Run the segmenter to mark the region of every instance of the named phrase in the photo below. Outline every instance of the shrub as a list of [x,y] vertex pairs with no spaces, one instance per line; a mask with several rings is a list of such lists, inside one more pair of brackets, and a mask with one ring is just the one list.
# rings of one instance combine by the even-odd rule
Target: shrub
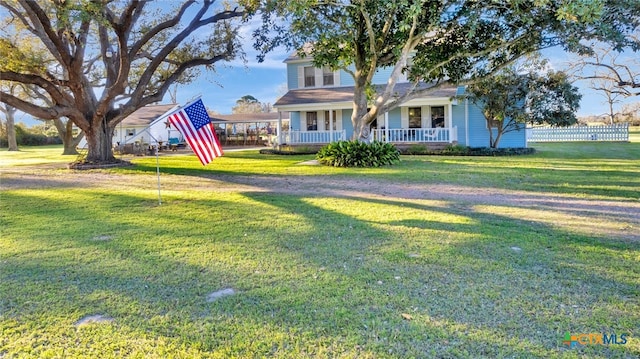
[[[21,124],[16,124],[15,129],[16,141],[19,146],[34,146],[56,144],[62,144],[62,140],[57,136],[49,136],[39,133],[37,133],[28,128],[24,128]],[[7,134],[4,128],[0,133],[0,147],[8,147],[8,141]]]
[[469,148],[465,146],[457,144],[453,145],[454,144],[448,144],[441,152],[441,154],[446,155],[465,155],[469,153]]
[[473,156],[501,156],[524,155],[531,154],[535,153],[535,148],[500,148],[478,147],[468,148],[468,155]]
[[321,148],[316,155],[316,159],[322,164],[338,167],[377,167],[392,164],[400,160],[400,153],[393,144],[380,142],[375,141],[369,144],[357,141],[340,141],[333,142]]
[[404,152],[405,154],[412,155],[425,155],[430,153],[431,152],[427,146],[423,144],[411,144]]

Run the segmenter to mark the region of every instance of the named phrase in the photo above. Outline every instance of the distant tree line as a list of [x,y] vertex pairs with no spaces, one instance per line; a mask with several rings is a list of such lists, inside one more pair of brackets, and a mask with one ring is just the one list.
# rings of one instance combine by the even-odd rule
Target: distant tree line
[[615,123],[628,123],[632,126],[640,126],[640,102],[624,105],[620,111],[616,112],[612,116],[609,114],[596,115],[588,116],[583,116],[578,119],[579,123],[583,123],[583,124],[596,122]]
[[[32,146],[45,145],[62,144],[63,142],[58,133],[55,127],[47,124],[37,125],[31,127],[27,127],[19,123],[15,125],[16,142],[20,146]],[[0,120],[0,148],[8,148],[8,134],[6,122]]]

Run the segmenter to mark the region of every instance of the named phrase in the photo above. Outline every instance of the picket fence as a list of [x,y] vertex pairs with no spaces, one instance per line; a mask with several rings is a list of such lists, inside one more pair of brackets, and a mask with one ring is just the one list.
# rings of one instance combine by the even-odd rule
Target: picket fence
[[576,141],[629,141],[629,123],[594,126],[549,127],[537,127],[527,128],[527,142],[553,142]]

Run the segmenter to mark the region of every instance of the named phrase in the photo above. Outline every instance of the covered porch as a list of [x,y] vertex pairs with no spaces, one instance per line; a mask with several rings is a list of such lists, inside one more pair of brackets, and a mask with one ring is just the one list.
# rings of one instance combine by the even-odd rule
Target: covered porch
[[211,121],[215,127],[219,140],[223,146],[273,146],[277,141],[277,134],[284,128],[288,128],[289,124],[289,112],[280,113],[270,112],[268,113],[249,113],[222,115],[220,114],[210,114]]
[[[318,145],[352,138],[354,132],[351,118],[353,107],[353,87],[338,87],[334,88],[305,88],[291,90],[276,102],[275,106],[278,111],[289,111],[291,128],[283,131],[278,125],[277,145]],[[385,113],[380,113],[371,125],[369,140],[399,144],[434,144],[445,145],[458,142],[458,129],[454,124],[454,108],[457,104],[458,87],[435,88],[423,97],[414,98],[405,102]],[[400,93],[407,91],[411,84],[398,84],[395,89]]]

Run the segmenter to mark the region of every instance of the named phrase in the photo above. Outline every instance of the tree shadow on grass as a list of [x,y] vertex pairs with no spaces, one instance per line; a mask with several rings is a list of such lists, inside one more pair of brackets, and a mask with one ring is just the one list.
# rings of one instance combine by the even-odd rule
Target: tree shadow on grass
[[[222,199],[211,193],[160,207],[148,206],[151,200],[103,193],[93,197],[93,202],[78,206],[90,197],[80,196],[70,204],[39,197],[38,216],[45,216],[48,209],[53,224],[45,236],[44,224],[25,230],[24,239],[57,249],[49,256],[26,249],[5,259],[3,267],[9,269],[8,300],[2,315],[31,318],[44,311],[46,318],[71,323],[97,306],[116,318],[116,327],[135,337],[145,335],[218,353],[241,355],[326,355],[470,357],[518,356],[543,357],[559,356],[558,344],[565,330],[600,330],[607,321],[590,317],[631,312],[612,306],[634,294],[634,281],[616,281],[606,274],[606,252],[636,250],[633,244],[614,244],[594,237],[578,236],[535,222],[477,213],[452,201],[439,205],[417,204],[407,200],[388,200],[357,197],[305,196],[253,191]],[[596,273],[583,273],[579,267],[586,260],[572,257],[582,243],[596,244],[600,259],[592,266]],[[9,194],[12,214],[29,219],[33,210],[17,204],[33,202],[29,196]],[[206,303],[205,293],[227,285],[235,287],[241,294],[212,303]],[[102,222],[79,237],[64,238],[71,226],[93,219],[99,213]],[[133,204],[129,215],[149,217],[147,224],[127,220],[122,204]],[[617,352],[586,349],[593,355],[631,355],[633,348]],[[118,233],[108,241],[93,240],[102,234]],[[637,318],[630,315],[619,327],[628,328]],[[606,306],[598,313],[591,302]],[[36,292],[28,305],[21,300]],[[360,207],[371,215],[356,213]],[[445,217],[470,220],[447,221]],[[401,317],[408,313],[412,320]]]
[[[412,219],[387,222],[392,226],[411,226],[423,229],[471,234],[469,239],[451,241],[438,250],[429,252],[432,243],[417,244],[398,237],[387,229],[373,232],[380,238],[363,250],[344,250],[342,242],[327,247],[328,252],[318,253],[314,242],[307,242],[299,251],[301,256],[324,267],[328,258],[335,257],[335,263],[344,263],[348,267],[356,257],[360,269],[352,273],[335,266],[336,273],[357,289],[359,280],[370,284],[372,302],[383,305],[351,306],[349,310],[362,314],[350,317],[348,321],[365,324],[373,318],[385,317],[388,324],[375,335],[377,339],[395,337],[396,343],[383,343],[399,350],[409,347],[425,349],[417,335],[410,330],[411,325],[402,320],[399,313],[408,312],[417,317],[430,318],[431,324],[420,323],[427,333],[438,336],[447,333],[446,340],[457,344],[441,346],[440,353],[472,353],[490,357],[517,353],[543,357],[558,355],[558,345],[563,331],[590,323],[590,314],[598,304],[617,305],[632,294],[637,283],[607,276],[605,272],[580,275],[564,262],[570,257],[562,240],[567,239],[573,244],[583,238],[532,222],[516,222],[521,230],[512,230],[515,236],[521,231],[536,231],[534,237],[523,235],[505,240],[503,229],[514,223],[509,217],[480,215],[476,224],[447,224],[443,222]],[[341,218],[340,210],[330,211],[307,208],[309,220],[324,228],[324,223],[352,222],[354,217]],[[299,211],[308,202],[293,198],[288,201],[276,201],[285,211]],[[363,205],[384,204],[398,206],[397,202],[351,198]],[[271,203],[270,194],[251,194],[251,198]],[[411,209],[444,211],[439,207],[408,205]],[[607,249],[629,250],[634,248],[618,244],[611,246],[604,244]],[[360,225],[371,228],[376,222],[359,219]],[[602,260],[591,269],[605,269]],[[462,214],[457,209],[443,209],[456,215]],[[275,249],[291,251],[297,247],[287,246]],[[506,340],[516,332],[522,337]],[[630,330],[634,327],[627,323],[622,330]],[[486,229],[486,225],[498,227],[495,231]],[[605,356],[617,352],[604,349]],[[608,321],[600,319],[598,329]],[[429,336],[421,338],[434,344]],[[600,356],[597,348],[590,352]],[[573,310],[577,302],[581,310]],[[330,233],[335,229],[327,228],[325,232]]]

